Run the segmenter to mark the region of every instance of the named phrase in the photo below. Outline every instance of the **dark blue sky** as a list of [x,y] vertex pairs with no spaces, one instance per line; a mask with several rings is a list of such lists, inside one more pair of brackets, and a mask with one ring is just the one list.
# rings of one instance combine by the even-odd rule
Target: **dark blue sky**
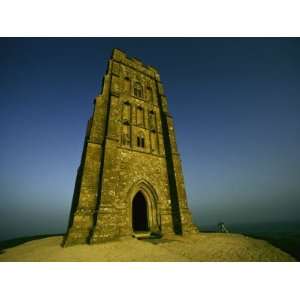
[[281,221],[300,220],[300,39],[280,38],[276,39],[184,38],[111,38],[51,39],[29,38],[12,39],[0,38],[0,123],[1,137],[0,160],[0,240],[23,235],[64,232],[67,224],[76,174],[82,150],[86,123],[91,114],[93,99],[101,89],[101,83],[112,48],[119,48],[159,69],[175,122],[178,146],[181,153],[189,204],[197,225],[214,224],[221,220],[228,223]]

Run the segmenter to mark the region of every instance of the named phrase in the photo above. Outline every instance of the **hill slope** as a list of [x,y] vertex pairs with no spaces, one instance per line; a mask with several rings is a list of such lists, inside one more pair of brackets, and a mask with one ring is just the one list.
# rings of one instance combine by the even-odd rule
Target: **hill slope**
[[169,261],[241,261],[296,261],[290,255],[264,241],[237,234],[205,233],[200,233],[186,236],[173,236],[150,240],[139,240],[129,237],[114,241],[96,245],[81,245],[65,248],[61,248],[62,236],[51,237],[30,241],[16,247],[4,249],[0,253],[0,261],[118,261],[160,261],[164,262]]

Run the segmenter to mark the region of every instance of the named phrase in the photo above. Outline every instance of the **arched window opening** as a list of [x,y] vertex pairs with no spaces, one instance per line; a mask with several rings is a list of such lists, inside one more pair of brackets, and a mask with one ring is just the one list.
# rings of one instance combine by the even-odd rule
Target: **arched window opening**
[[122,144],[126,146],[130,146],[130,133],[129,126],[123,126],[122,139]]
[[130,87],[131,83],[129,78],[127,77],[125,77],[124,86],[124,91],[127,95],[129,93],[130,89]]
[[151,103],[153,100],[153,96],[151,87],[147,87],[147,98]]
[[137,137],[137,147],[144,148],[145,148],[145,141],[144,134],[141,132],[140,132]]
[[155,132],[156,126],[156,118],[155,113],[152,109],[152,111],[150,111],[149,116],[149,126],[151,131]]
[[137,82],[134,84],[134,96],[140,98],[144,97],[143,96],[143,89],[141,84]]
[[125,103],[124,101],[123,110],[123,117],[122,115],[123,123],[125,124],[129,124],[130,122],[131,110],[131,106],[129,102],[127,100]]
[[137,122],[137,126],[139,126],[143,127],[144,125],[144,111],[142,107],[138,106],[137,109],[136,116]]

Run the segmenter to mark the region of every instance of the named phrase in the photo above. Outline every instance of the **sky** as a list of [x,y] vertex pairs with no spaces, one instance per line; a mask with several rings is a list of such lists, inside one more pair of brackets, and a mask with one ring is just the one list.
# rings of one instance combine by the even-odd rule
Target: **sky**
[[181,156],[189,206],[195,222],[199,227],[216,224],[221,221],[228,223],[244,223],[300,221],[300,38],[57,38],[0,38],[0,129],[1,137],[0,160],[0,240],[23,236],[65,232],[67,225],[77,170],[80,160],[87,121],[92,112],[94,97],[100,92],[102,79],[113,48],[120,48],[130,56],[139,58],[146,64],[153,65],[159,70],[169,104],[169,109],[174,118],[178,146]]

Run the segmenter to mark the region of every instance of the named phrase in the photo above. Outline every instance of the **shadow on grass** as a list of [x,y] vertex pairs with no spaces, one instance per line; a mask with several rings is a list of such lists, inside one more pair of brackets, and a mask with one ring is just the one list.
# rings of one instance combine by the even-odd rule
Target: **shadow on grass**
[[182,243],[182,241],[170,239],[143,239],[143,241],[148,242],[155,245],[167,243],[178,242]]
[[41,235],[26,237],[17,238],[9,240],[1,241],[0,242],[0,255],[4,253],[6,249],[14,247],[27,242],[44,238],[52,237],[57,236],[61,236],[64,234],[60,233],[62,234],[55,234]]
[[300,234],[294,233],[261,233],[259,234],[247,234],[248,236],[259,239],[262,239],[268,242],[274,246],[289,254],[294,257],[297,261],[300,261]]
[[[228,233],[236,234],[235,233],[244,235],[253,238],[263,240],[268,242],[272,245],[278,248],[292,256],[295,260],[300,261],[300,234],[296,232],[256,232],[258,233],[243,231],[233,231]],[[203,230],[200,232],[207,233],[221,233],[219,232],[211,230]],[[226,235],[226,233],[222,233],[222,234]]]

